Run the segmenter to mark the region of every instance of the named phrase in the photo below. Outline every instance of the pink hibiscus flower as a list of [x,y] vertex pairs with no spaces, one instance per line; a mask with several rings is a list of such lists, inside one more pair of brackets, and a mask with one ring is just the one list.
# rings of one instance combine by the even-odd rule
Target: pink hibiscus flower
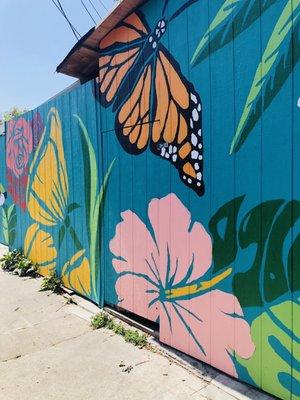
[[234,353],[243,358],[250,358],[254,351],[254,345],[251,338],[249,325],[243,318],[243,312],[236,297],[232,294],[213,288],[231,273],[229,269],[216,276],[211,276],[209,269],[212,263],[212,242],[209,235],[201,224],[196,222],[191,226],[191,216],[188,210],[173,193],[161,199],[154,199],[149,203],[148,214],[150,223],[147,227],[136,214],[128,210],[121,214],[123,220],[117,225],[115,237],[110,241],[110,249],[115,256],[113,266],[118,274],[116,289],[120,307],[153,321],[159,321],[161,341],[235,376]]

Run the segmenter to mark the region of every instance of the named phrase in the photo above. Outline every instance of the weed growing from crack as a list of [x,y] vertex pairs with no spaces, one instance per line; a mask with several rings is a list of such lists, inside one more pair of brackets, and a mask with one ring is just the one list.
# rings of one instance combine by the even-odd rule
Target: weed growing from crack
[[5,271],[11,272],[22,277],[27,276],[37,276],[37,266],[23,254],[21,250],[14,250],[9,252],[3,256],[0,260],[1,264],[1,268]]
[[54,293],[61,293],[62,289],[62,281],[60,277],[58,277],[56,273],[54,273],[48,277],[45,277],[42,282],[41,286],[40,291],[50,291]]
[[114,318],[110,317],[107,313],[101,312],[92,317],[91,322],[91,327],[94,329],[106,328],[111,330],[115,333],[122,336],[126,342],[131,343],[140,348],[146,347],[147,343],[147,337],[145,334],[141,334],[139,331],[127,328],[125,328],[123,324],[115,322]]

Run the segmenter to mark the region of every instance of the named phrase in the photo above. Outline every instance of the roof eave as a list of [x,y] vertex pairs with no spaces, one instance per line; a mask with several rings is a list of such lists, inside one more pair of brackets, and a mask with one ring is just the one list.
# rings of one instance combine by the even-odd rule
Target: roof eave
[[99,48],[99,44],[102,38],[120,22],[131,12],[147,0],[124,0],[118,4],[108,16],[96,26],[94,27],[88,32],[78,41],[65,58],[58,66],[56,70],[58,73],[62,73],[79,79],[83,82],[93,78],[97,75],[98,71]]

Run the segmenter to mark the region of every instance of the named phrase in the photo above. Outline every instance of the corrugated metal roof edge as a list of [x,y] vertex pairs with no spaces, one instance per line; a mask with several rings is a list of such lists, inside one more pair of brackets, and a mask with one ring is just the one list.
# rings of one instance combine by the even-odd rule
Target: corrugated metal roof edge
[[123,0],[109,13],[107,17],[96,26],[91,29],[77,42],[64,59],[56,68],[56,72],[79,78],[82,82],[92,78],[95,73],[95,71],[98,67],[98,57],[97,53],[98,51],[97,46],[93,45],[95,43],[99,43],[104,36],[120,22],[131,12],[140,5],[149,0]]

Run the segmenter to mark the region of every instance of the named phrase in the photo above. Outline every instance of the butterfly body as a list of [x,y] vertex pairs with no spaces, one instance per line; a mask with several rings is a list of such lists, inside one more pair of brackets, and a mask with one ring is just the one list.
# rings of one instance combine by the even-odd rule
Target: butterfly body
[[161,18],[152,31],[141,13],[136,12],[131,14],[100,42],[99,77],[98,81],[101,101],[105,108],[112,104],[115,115],[115,130],[117,138],[122,146],[128,153],[137,155],[145,151],[147,147],[156,155],[170,162],[179,171],[179,175],[184,184],[192,188],[199,196],[204,194],[203,169],[202,107],[200,96],[197,93],[192,83],[187,80],[181,72],[180,66],[161,42],[163,37],[167,31],[168,22],[165,18]]

